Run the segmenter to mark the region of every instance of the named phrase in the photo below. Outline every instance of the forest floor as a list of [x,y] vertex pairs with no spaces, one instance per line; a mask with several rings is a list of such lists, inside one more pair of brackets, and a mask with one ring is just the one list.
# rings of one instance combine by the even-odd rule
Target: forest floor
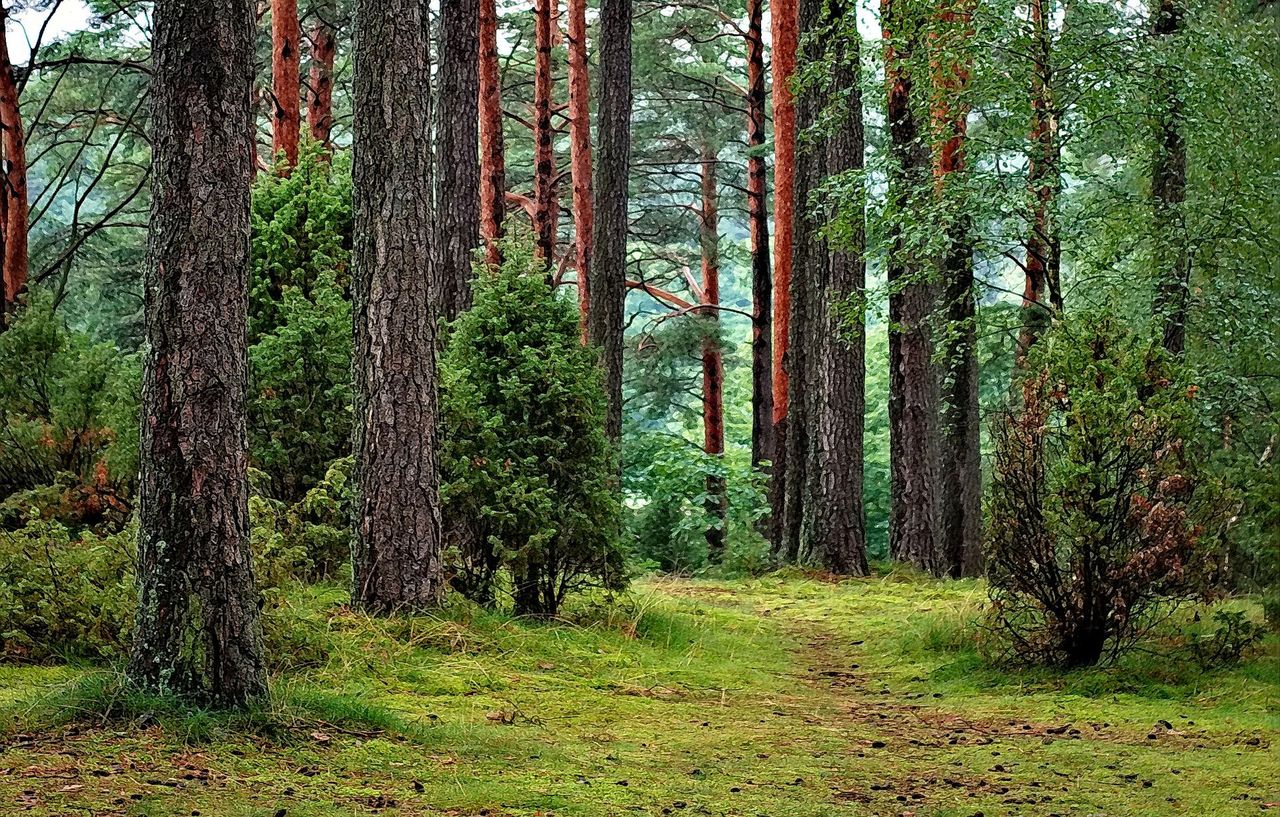
[[314,815],[732,815],[782,817],[813,815],[1241,815],[1280,810],[1280,644],[1273,635],[1261,654],[1235,667],[1205,673],[1188,660],[1141,653],[1115,668],[1063,674],[1001,671],[984,662],[973,644],[984,590],[972,582],[938,583],[892,574],[837,583],[796,576],[743,581],[651,580],[641,582],[619,604],[580,610],[569,623],[530,624],[460,606],[446,615],[377,622],[345,610],[340,588],[318,588],[289,598],[305,631],[275,682],[273,708],[240,721],[131,703],[104,717],[113,683],[103,671],[62,667],[0,667],[0,703],[8,719],[0,738],[0,814],[249,817],[308,817]]

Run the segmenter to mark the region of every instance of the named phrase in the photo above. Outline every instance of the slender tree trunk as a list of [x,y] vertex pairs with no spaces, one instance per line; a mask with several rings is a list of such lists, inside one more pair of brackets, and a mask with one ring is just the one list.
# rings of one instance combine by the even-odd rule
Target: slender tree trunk
[[943,9],[932,41],[939,54],[930,61],[934,68],[933,94],[934,168],[936,193],[944,202],[946,242],[941,265],[946,333],[943,354],[943,410],[941,418],[941,490],[940,547],[944,572],[953,577],[977,575],[981,569],[981,487],[980,430],[975,291],[971,221],[965,201],[955,192],[964,182],[968,106],[964,98],[970,80],[971,60],[966,53],[972,34],[971,0],[958,0],[957,4]]
[[436,278],[436,298],[444,320],[451,321],[471,306],[473,253],[480,243],[479,189],[481,182],[478,127],[480,92],[478,55],[480,47],[479,30],[480,0],[445,0],[441,5],[439,87],[436,154],[437,206],[435,210],[436,256],[433,261]]
[[353,286],[356,486],[358,490],[353,558],[354,571],[353,604],[376,614],[434,606],[443,594],[441,519],[438,494],[436,317],[439,308],[430,289],[431,212],[429,179],[431,166],[427,5],[421,0],[356,0],[353,173],[354,207]]
[[728,501],[726,480],[721,470],[725,441],[723,392],[724,370],[719,333],[719,265],[718,194],[716,172],[718,159],[713,148],[704,142],[700,163],[702,203],[701,207],[700,236],[703,302],[712,308],[699,310],[699,314],[707,324],[702,342],[704,450],[716,470],[706,476],[707,509],[714,522],[705,532],[711,563],[720,563],[724,554]]
[[621,441],[622,411],[622,365],[628,224],[627,208],[630,153],[630,119],[632,103],[631,43],[632,39],[632,0],[602,0],[600,16],[600,76],[596,163],[593,187],[596,199],[593,241],[591,304],[588,322],[591,342],[600,348],[608,403],[606,432],[615,445]]
[[590,307],[589,289],[593,223],[592,166],[590,119],[590,88],[588,68],[586,0],[568,0],[569,113],[575,242],[575,261],[582,336],[584,343],[588,341],[588,318]]
[[333,147],[331,137],[333,122],[332,98],[333,92],[333,77],[337,46],[336,40],[337,14],[336,0],[319,0],[313,9],[316,19],[310,31],[311,56],[309,69],[307,113],[309,131],[312,139],[324,146],[325,152],[331,152]]
[[537,254],[549,269],[555,263],[556,227],[556,173],[551,112],[553,87],[552,58],[555,30],[554,22],[557,0],[534,0],[536,52],[534,86],[534,129],[535,157],[533,229]]
[[[889,406],[891,477],[890,550],[892,557],[934,574],[939,572],[938,544],[939,504],[938,378],[933,361],[934,348],[929,325],[938,298],[926,252],[903,233],[902,225],[895,225],[887,272],[890,291],[890,329],[889,340],[890,389]],[[914,200],[928,189],[929,158],[912,105],[912,58],[919,41],[923,10],[904,0],[881,0],[881,20],[884,31],[886,76],[888,88],[887,117],[890,133],[889,195],[892,207],[901,215],[912,210]]]
[[481,172],[480,183],[480,233],[486,244],[486,262],[496,266],[502,262],[498,242],[502,238],[505,215],[505,165],[502,104],[502,89],[497,40],[497,23],[496,0],[479,0],[479,102],[480,110],[479,129]]
[[128,675],[132,682],[153,692],[187,694],[203,704],[239,707],[267,695],[259,610],[249,543],[246,397],[248,374],[246,343],[250,205],[249,188],[255,167],[249,138],[255,25],[250,0],[157,0],[154,11],[152,94],[152,218],[149,236],[145,310],[148,343],[143,381],[137,570],[139,603]]
[[[865,227],[862,212],[840,214],[827,207],[824,218],[848,221],[847,243],[826,248],[815,235],[807,236],[804,250],[799,243],[805,228],[797,228],[797,258],[819,275],[811,286],[812,322],[808,341],[816,394],[811,400],[806,492],[799,560],[841,575],[867,575],[863,498],[863,449],[865,398],[865,260]],[[859,38],[855,29],[839,33],[839,40],[827,43],[833,67],[826,99],[832,127],[825,139],[824,153],[818,156],[825,177],[862,169],[864,145],[859,69]],[[841,2],[827,6],[824,30],[833,22],[853,20],[851,8]],[[793,280],[804,274],[797,265]],[[798,186],[807,186],[801,173]]]
[[776,555],[785,560],[787,556],[781,528],[787,492],[786,459],[789,405],[788,343],[791,333],[793,244],[795,187],[796,112],[790,84],[796,68],[798,9],[796,0],[773,0],[771,8],[772,73],[774,136],[775,149],[773,321],[772,332],[773,442],[775,457],[770,488],[774,520],[773,547]]
[[[1162,345],[1172,354],[1180,354],[1184,351],[1190,290],[1191,260],[1187,245],[1182,209],[1186,197],[1187,152],[1181,129],[1182,103],[1175,73],[1163,67],[1168,55],[1161,55],[1156,75],[1156,91],[1161,97],[1152,182],[1155,224],[1155,265],[1156,289],[1153,307],[1155,317],[1162,325]],[[1179,0],[1155,0],[1153,31],[1158,48],[1168,48],[1181,29],[1184,11]]]
[[747,141],[749,153],[747,161],[747,196],[753,308],[752,321],[752,466],[758,468],[775,458],[773,439],[772,313],[773,305],[769,235],[769,218],[767,196],[767,169],[764,147],[766,140],[766,94],[763,35],[762,30],[763,0],[747,0],[748,23],[746,44],[748,85],[746,99],[748,114]]
[[291,168],[297,164],[301,122],[300,105],[300,51],[301,31],[299,23],[297,0],[271,0],[272,68],[272,92],[274,100],[273,129],[273,155],[285,154],[286,168]]
[[1032,206],[1025,269],[1025,283],[1022,304],[1023,319],[1016,356],[1019,367],[1024,366],[1027,352],[1047,328],[1053,314],[1061,311],[1063,304],[1060,283],[1060,243],[1056,220],[1057,197],[1061,186],[1058,123],[1053,91],[1052,47],[1049,0],[1029,0],[1033,42],[1031,154],[1028,158],[1028,174]]
[[25,128],[21,115],[18,87],[4,29],[7,24],[8,11],[0,7],[0,127],[3,131],[2,137],[5,187],[3,194],[3,312],[0,321],[7,320],[25,289],[29,273],[27,167],[25,151]]

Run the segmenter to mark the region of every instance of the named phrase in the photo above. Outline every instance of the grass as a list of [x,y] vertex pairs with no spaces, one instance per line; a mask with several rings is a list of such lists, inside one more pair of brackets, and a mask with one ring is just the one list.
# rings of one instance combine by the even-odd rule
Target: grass
[[1252,815],[1280,800],[1280,647],[1273,636],[1259,655],[1232,668],[1203,672],[1188,661],[1137,653],[1115,668],[1067,673],[1011,672],[985,662],[978,647],[983,588],[972,582],[937,583],[897,573],[837,584],[793,573],[749,581],[648,580],[615,605],[592,605],[555,624],[527,623],[457,604],[438,616],[378,621],[346,611],[339,588],[313,588],[290,595],[293,643],[268,707],[236,716],[188,710],[128,693],[110,671],[64,667],[0,667],[0,813],[43,815],[215,815],[219,817],[338,815],[884,815]]

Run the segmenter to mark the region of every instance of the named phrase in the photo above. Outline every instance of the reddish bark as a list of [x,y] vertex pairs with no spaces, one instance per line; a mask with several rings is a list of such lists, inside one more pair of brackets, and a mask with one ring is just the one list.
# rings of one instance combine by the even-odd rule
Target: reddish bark
[[747,145],[751,153],[747,161],[747,201],[752,280],[752,465],[758,467],[764,462],[774,460],[773,429],[772,317],[773,301],[769,244],[769,231],[767,195],[767,168],[763,149],[766,139],[766,96],[763,35],[762,30],[763,0],[747,0],[748,23],[746,43],[747,55]]
[[5,164],[5,186],[3,204],[3,253],[4,313],[11,312],[25,288],[29,272],[27,170],[25,151],[25,128],[22,122],[17,84],[3,28],[7,21],[7,12],[0,10],[0,127],[3,131],[3,156]]
[[535,28],[534,129],[535,153],[534,198],[535,205],[533,227],[537,256],[550,268],[554,261],[556,237],[555,232],[557,203],[555,195],[556,175],[551,114],[551,101],[553,86],[552,55],[555,33],[554,21],[556,0],[537,0],[534,7]]
[[300,103],[300,50],[301,32],[298,15],[297,0],[271,0],[272,66],[272,92],[274,100],[273,129],[273,155],[284,154],[288,169],[296,165],[301,124]]
[[[718,334],[719,272],[718,196],[716,176],[716,154],[709,145],[704,145],[701,158],[701,187],[702,201],[700,225],[702,288],[702,301],[708,308],[699,309],[700,317],[709,323],[702,342],[704,450],[709,457],[718,458],[723,457],[725,440],[723,393],[724,367]],[[706,531],[709,557],[714,564],[722,559],[725,543],[725,522],[728,503],[725,478],[717,471],[706,476],[707,509],[715,521]]]
[[592,164],[590,122],[590,95],[587,45],[586,0],[568,0],[569,117],[575,241],[575,259],[582,340],[585,345],[588,338],[588,330],[591,245],[593,225]]
[[315,10],[316,20],[310,32],[311,55],[309,70],[309,93],[307,107],[307,115],[309,130],[312,139],[323,145],[327,153],[332,151],[331,133],[333,124],[332,100],[333,90],[333,74],[336,55],[336,39],[335,24],[336,10],[334,0],[322,0]]
[[502,89],[498,53],[496,0],[480,0],[479,89],[480,120],[479,127],[481,170],[480,205],[480,230],[487,247],[486,258],[489,264],[496,265],[502,262],[498,242],[502,235],[505,216],[505,165],[501,99]]
[[794,217],[795,153],[796,142],[794,98],[790,86],[795,71],[798,42],[798,6],[796,0],[775,0],[771,6],[772,74],[775,156],[773,318],[773,419],[776,433],[786,433],[779,430],[779,425],[785,422],[788,406],[788,376],[784,364],[790,320],[790,283],[792,268]]

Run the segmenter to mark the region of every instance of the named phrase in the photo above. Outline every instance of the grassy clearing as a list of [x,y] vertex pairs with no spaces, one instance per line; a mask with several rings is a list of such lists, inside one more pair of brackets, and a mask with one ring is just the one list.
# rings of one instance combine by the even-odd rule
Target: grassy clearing
[[0,702],[6,722],[0,761],[0,812],[45,815],[295,815],[614,815],[637,814],[792,815],[1071,815],[1252,814],[1280,799],[1280,648],[1273,636],[1261,655],[1235,668],[1202,673],[1190,662],[1139,655],[1114,669],[1076,673],[1008,672],[984,663],[977,645],[981,587],[971,583],[938,583],[894,574],[836,585],[796,575],[743,582],[648,580],[617,605],[581,609],[567,622],[533,625],[459,605],[440,616],[380,622],[346,611],[339,588],[312,589],[289,598],[297,630],[271,708],[230,718],[127,695],[110,672],[62,667],[0,667]]

